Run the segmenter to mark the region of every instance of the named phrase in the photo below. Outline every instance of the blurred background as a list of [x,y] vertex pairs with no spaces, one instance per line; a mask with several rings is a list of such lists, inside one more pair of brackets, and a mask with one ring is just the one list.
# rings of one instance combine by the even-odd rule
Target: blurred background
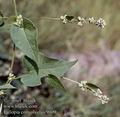
[[[70,60],[74,60],[78,59],[78,63],[66,74],[68,78],[73,79],[77,81],[84,80],[97,84],[103,91],[106,94],[111,98],[108,104],[103,105],[92,95],[90,93],[82,92],[79,87],[78,87],[73,84],[63,81],[68,93],[64,94],[53,88],[48,86],[45,84],[41,86],[29,90],[25,95],[35,97],[39,101],[41,109],[45,109],[54,108],[55,111],[56,109],[56,113],[42,113],[36,117],[43,117],[120,117],[120,54],[120,1],[118,0],[16,0],[18,12],[24,16],[32,20],[35,24],[38,29],[39,34],[38,37],[39,49],[43,52],[52,57],[57,58]],[[102,18],[105,20],[107,25],[102,30],[93,25],[87,25],[80,27],[76,25],[70,24],[62,24],[61,22],[53,20],[42,20],[41,17],[59,17],[66,14],[69,15],[87,17],[94,17],[95,19]],[[11,55],[11,48],[12,46],[10,36],[8,32],[9,30],[8,26],[0,28],[0,58],[9,58]],[[14,14],[14,9],[13,5],[12,0],[0,0],[0,9],[5,16],[10,16]],[[9,60],[6,65],[6,63],[0,60],[0,66],[1,74],[8,68]],[[19,67],[20,64],[18,60],[16,60],[19,74],[20,70],[21,66]],[[32,117],[36,115],[26,115]]]

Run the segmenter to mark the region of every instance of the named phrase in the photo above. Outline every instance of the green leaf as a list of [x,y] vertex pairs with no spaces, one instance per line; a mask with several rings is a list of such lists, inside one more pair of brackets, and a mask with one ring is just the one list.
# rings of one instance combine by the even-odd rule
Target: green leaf
[[24,56],[22,60],[24,61],[22,61],[23,63],[24,68],[25,68],[29,71],[33,70],[33,69],[37,71],[38,74],[39,70],[38,66],[33,60],[26,56]]
[[[76,62],[77,61],[70,62],[63,60],[59,60],[51,58],[48,57],[41,53],[39,55],[39,63],[38,61],[39,65],[39,72],[40,76],[44,77],[43,76],[43,75],[46,76],[49,74],[52,74],[58,77],[62,76],[62,75],[68,71]],[[28,60],[29,59],[23,58],[27,60],[24,61],[25,62],[24,65],[28,67],[27,68],[29,67],[29,70],[32,70],[30,71],[34,70],[34,67],[33,67],[31,62],[29,61]]]
[[35,72],[31,72],[28,74],[24,74],[24,75],[17,77],[20,78],[21,78],[21,80],[24,84],[26,86],[32,87],[37,86],[41,84],[39,75],[34,71]]
[[63,60],[59,60],[51,58],[48,57],[42,54],[40,54],[39,57],[39,76],[43,77],[48,75],[49,74],[55,75],[57,77],[63,76],[65,72],[66,73],[76,62],[77,61],[70,62]]
[[0,86],[0,89],[15,89],[15,87],[13,87],[13,86],[9,84],[5,84],[5,85]]
[[36,64],[38,63],[38,47],[36,37],[37,39],[37,30],[36,28],[31,21],[26,18],[24,18],[23,21],[23,27],[20,27],[14,24],[11,25],[10,32],[12,39],[15,44],[15,46],[19,48],[25,55],[37,63]]
[[48,84],[54,87],[63,91],[65,91],[65,89],[61,82],[60,81],[56,76],[49,74],[46,81],[47,81]]
[[[19,76],[18,78],[21,78],[21,82],[22,81],[24,85],[28,86],[35,86],[40,84],[40,82],[39,82],[42,77],[48,76],[48,74],[51,74],[57,77],[60,77],[64,75],[64,73],[66,73],[76,62],[77,61],[70,62],[62,60],[60,60],[49,58],[44,55],[40,53],[39,56],[39,73],[37,74],[33,66],[32,65],[32,61],[31,63],[29,59],[29,62],[28,59],[24,58],[24,64],[28,69],[30,71],[30,75],[27,75],[27,77],[23,77]],[[31,84],[29,80],[33,80],[35,82],[31,85]]]
[[74,18],[74,16],[66,16],[66,18],[68,21],[72,21]]
[[3,15],[0,10],[0,26],[1,28],[4,24],[4,20]]
[[95,89],[93,90],[101,89],[99,87],[91,83],[87,83],[86,85],[87,85],[89,89]]
[[[54,74],[58,76],[58,77],[62,75],[70,69],[76,62],[77,61],[70,62],[63,60],[59,60],[51,58],[49,58],[41,53],[39,55],[39,62],[38,60],[39,66],[39,72],[42,74],[46,74],[46,75],[50,74]],[[23,64],[27,69],[29,71],[34,71],[35,67],[34,69],[33,61],[30,60],[32,59],[24,57],[23,60]]]

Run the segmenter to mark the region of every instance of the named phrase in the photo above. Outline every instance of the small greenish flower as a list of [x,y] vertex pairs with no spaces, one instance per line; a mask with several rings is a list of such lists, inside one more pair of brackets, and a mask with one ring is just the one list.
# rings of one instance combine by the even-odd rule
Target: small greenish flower
[[105,104],[108,103],[109,99],[106,95],[103,95],[102,91],[99,89],[96,90],[98,91],[92,90],[93,93],[98,99],[99,100],[103,103],[101,104]]
[[92,17],[90,18],[88,18],[89,23],[93,24],[97,21]]
[[74,17],[75,16],[63,15],[65,16],[60,16],[60,18],[65,25],[68,21],[69,22],[73,21]]
[[65,25],[67,22],[66,16],[68,15],[63,15],[65,16],[60,16],[60,18]]
[[83,25],[83,23],[79,22],[78,21],[78,25],[82,27]]
[[82,17],[79,16],[78,19],[78,25],[82,27],[84,23],[85,25],[86,21],[83,17]]
[[78,85],[81,89],[81,90],[85,91],[86,87],[87,81],[81,81]]
[[78,19],[78,21],[82,23],[86,23],[86,22],[85,18],[79,16]]
[[0,93],[0,97],[2,95],[4,95],[4,93],[1,89]]
[[16,22],[14,24],[18,25],[16,26],[21,26],[23,23],[23,19],[22,15],[18,15],[16,19]]
[[97,100],[100,100],[102,104],[108,103],[109,99],[105,94],[104,96],[102,92],[98,87],[96,91],[94,88],[90,87],[88,87],[88,82],[86,81],[81,81],[78,85],[81,89],[83,91],[87,91],[85,90],[90,89],[90,92],[91,90],[94,95],[95,96],[99,99]]
[[13,74],[11,72],[8,77],[7,85],[9,83],[17,77]]
[[96,23],[97,27],[104,29],[103,28],[105,27],[106,23],[102,18],[99,18]]

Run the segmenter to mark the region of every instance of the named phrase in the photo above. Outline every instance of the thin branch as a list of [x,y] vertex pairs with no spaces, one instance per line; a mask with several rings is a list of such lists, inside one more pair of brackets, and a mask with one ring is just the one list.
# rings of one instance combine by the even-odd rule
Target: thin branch
[[63,79],[68,80],[79,85],[79,82],[75,81],[65,77],[62,77]]
[[56,21],[60,20],[60,18],[50,17],[40,17],[40,19],[41,19],[45,20],[43,19],[50,20],[58,20]]
[[15,45],[13,45],[13,53],[12,60],[10,68],[9,73],[12,73],[12,69],[14,64],[15,56]]
[[[13,65],[14,65],[15,55],[15,43],[13,46],[13,55],[11,64],[10,68],[9,73],[12,73]],[[15,14],[17,18],[17,11],[16,4],[16,0],[13,0],[14,8]]]
[[14,7],[14,11],[16,16],[18,15],[17,10],[16,4],[16,0],[13,0]]

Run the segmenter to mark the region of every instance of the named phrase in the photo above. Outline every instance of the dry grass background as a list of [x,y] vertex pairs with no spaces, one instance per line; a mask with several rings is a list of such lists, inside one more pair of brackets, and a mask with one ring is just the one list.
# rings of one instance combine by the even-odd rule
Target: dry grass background
[[[120,15],[119,11],[120,7],[120,1],[118,0],[73,0],[43,0],[17,0],[19,13],[29,18],[35,22],[39,30],[39,47],[42,49],[46,49],[49,51],[55,51],[53,52],[64,50],[64,51],[68,51],[67,44],[68,40],[72,44],[74,49],[78,51],[78,52],[86,50],[95,50],[100,48],[100,45],[101,41],[107,44],[110,48],[118,50],[120,49],[120,41],[119,37],[120,27],[119,28]],[[86,27],[81,28],[75,25],[70,25],[68,24],[64,25],[56,21],[44,20],[40,20],[40,17],[46,16],[49,17],[59,17],[65,14],[73,15],[75,16],[92,17],[92,16],[97,19],[101,17],[105,19],[107,25],[104,30],[101,31],[94,26],[90,25],[84,26]],[[5,15],[9,15],[13,14],[13,6],[11,0],[5,1],[7,0],[0,0],[1,6],[0,6]]]
[[[39,47],[42,51],[52,53],[59,53],[59,52],[71,54],[71,47],[73,52],[79,54],[86,52],[90,54],[90,53],[94,51],[98,52],[102,50],[103,54],[104,55],[91,55],[93,58],[97,56],[98,60],[102,60],[105,61],[104,66],[107,66],[110,61],[111,54],[109,54],[106,52],[118,51],[119,54],[120,48],[120,35],[119,37],[120,31],[120,0],[17,0],[17,6],[19,13],[31,19],[35,23],[38,28],[39,34]],[[102,88],[105,93],[109,95],[111,99],[109,103],[105,105],[100,104],[94,99],[92,95],[84,93],[77,87],[68,87],[69,94],[67,94],[64,96],[58,96],[59,92],[57,91],[52,91],[51,96],[47,99],[40,96],[36,97],[42,102],[43,105],[54,104],[59,106],[55,108],[59,112],[55,115],[44,115],[44,117],[84,117],[120,117],[120,73],[114,74],[114,70],[109,73],[113,75],[106,75],[99,79],[94,78],[90,80],[97,84]],[[51,20],[41,20],[40,17],[59,17],[64,14],[75,15],[73,16],[93,17],[97,19],[101,17],[106,20],[107,26],[102,30],[95,27],[97,26],[87,25],[81,29],[78,25],[67,24],[65,25],[60,22]],[[6,16],[13,14],[13,7],[12,0],[0,0],[0,8]],[[99,69],[101,65],[98,61],[95,68]],[[3,35],[4,29],[0,29],[0,33]],[[99,74],[102,74],[102,66]],[[107,62],[104,56],[108,57]],[[114,63],[109,65],[113,66],[114,66]],[[90,74],[84,73],[86,76]],[[113,58],[116,57],[113,53]],[[67,112],[66,116],[63,115]],[[3,36],[4,38],[9,36]],[[108,50],[110,51],[106,51],[106,47]],[[87,55],[86,58],[90,58]],[[120,64],[118,61],[118,67]],[[120,60],[120,56],[118,59]],[[118,68],[118,72],[120,72]],[[90,68],[87,69],[90,70]],[[40,116],[43,117],[43,115]],[[116,68],[115,72],[116,73]]]

